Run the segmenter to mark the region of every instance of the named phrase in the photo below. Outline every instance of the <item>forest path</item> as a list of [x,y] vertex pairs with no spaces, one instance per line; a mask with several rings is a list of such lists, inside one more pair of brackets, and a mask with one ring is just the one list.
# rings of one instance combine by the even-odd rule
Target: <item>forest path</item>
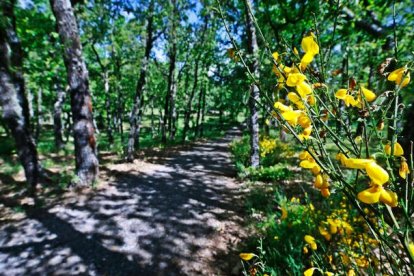
[[27,208],[25,212],[0,222],[0,274],[15,275],[155,275],[228,275],[235,270],[240,262],[234,249],[243,234],[241,211],[242,194],[239,184],[234,180],[235,172],[230,160],[228,143],[240,133],[237,129],[233,129],[223,138],[211,141],[198,142],[186,147],[174,149],[149,156],[146,161],[136,161],[130,164],[108,164],[103,166],[102,172],[106,180],[97,189],[79,192],[68,192],[52,205],[34,210]]

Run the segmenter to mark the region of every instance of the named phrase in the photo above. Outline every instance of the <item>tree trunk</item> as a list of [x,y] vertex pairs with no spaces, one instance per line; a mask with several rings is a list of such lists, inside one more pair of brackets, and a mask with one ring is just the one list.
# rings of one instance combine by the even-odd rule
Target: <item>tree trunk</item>
[[[192,104],[197,87],[198,79],[198,72],[199,60],[197,57],[195,61],[194,77],[192,89],[190,94],[187,99],[186,110],[185,108],[184,118],[184,122],[183,133],[182,142],[185,142],[187,137],[187,133],[189,128],[189,123],[191,118],[192,108]],[[188,83],[188,81],[189,73],[187,73],[185,86],[187,87]]]
[[201,114],[202,102],[204,87],[202,84],[200,90],[199,95],[197,107],[197,113],[195,127],[195,137],[198,137],[199,135],[200,122]]
[[35,140],[38,141],[40,135],[41,125],[43,124],[42,115],[42,102],[43,90],[44,89],[40,88],[37,90],[36,105],[36,124],[35,135]]
[[97,179],[99,168],[99,162],[97,156],[96,142],[94,133],[95,131],[93,122],[92,103],[89,89],[88,76],[88,72],[84,61],[82,57],[82,47],[80,41],[77,24],[73,9],[70,0],[50,0],[53,12],[57,22],[57,27],[64,50],[64,60],[67,73],[67,77],[70,88],[72,116],[73,118],[73,126],[75,149],[76,171],[78,178],[78,185],[90,185]]
[[202,100],[201,118],[201,120],[199,133],[199,137],[203,137],[204,135],[204,126],[205,118],[206,100],[206,96],[208,88],[208,84],[206,82]]
[[168,51],[169,61],[169,67],[168,82],[165,106],[164,111],[164,119],[162,131],[162,142],[166,143],[167,132],[166,129],[168,127],[169,136],[170,140],[174,139],[175,135],[175,126],[174,117],[176,116],[175,103],[175,99],[177,87],[176,80],[176,60],[177,48],[176,33],[177,17],[178,9],[176,0],[170,0],[170,4],[173,10],[172,11],[170,19],[169,47],[169,53]]
[[[250,127],[250,142],[251,146],[250,163],[251,167],[255,168],[259,166],[259,125],[258,110],[256,102],[259,100],[259,90],[256,84],[252,83],[250,87],[249,107],[250,111],[249,121]],[[252,15],[250,11],[252,11],[250,0],[244,0],[246,13],[246,29],[248,41],[248,52],[252,57],[251,61],[249,65],[251,71],[253,75],[257,75],[257,70],[259,65],[257,56],[258,52],[258,47],[255,28]]]
[[153,46],[153,13],[154,3],[152,0],[149,5],[148,17],[147,18],[146,42],[145,53],[143,58],[141,62],[141,66],[139,78],[136,87],[136,92],[134,100],[134,105],[131,112],[130,117],[130,129],[128,141],[126,159],[128,162],[132,162],[134,158],[135,144],[139,145],[140,127],[143,105],[145,84],[147,71],[150,58],[150,54]]
[[65,98],[65,92],[56,77],[55,82],[55,89],[57,93],[56,102],[55,100],[54,106],[53,117],[54,129],[55,145],[57,150],[63,149],[64,145],[63,138],[62,117],[62,111]]
[[106,99],[105,99],[106,119],[106,130],[109,144],[113,144],[114,141],[112,129],[111,107],[110,88],[109,77],[108,72],[106,69],[103,74],[104,82],[104,92]]
[[25,89],[22,71],[22,49],[16,32],[15,19],[13,11],[14,5],[14,1],[2,1],[0,4],[0,14],[2,19],[0,25],[0,102],[2,107],[4,120],[10,130],[15,141],[18,155],[24,169],[27,182],[33,189],[37,185],[39,173],[39,166],[36,147],[30,129],[28,103],[25,94]]

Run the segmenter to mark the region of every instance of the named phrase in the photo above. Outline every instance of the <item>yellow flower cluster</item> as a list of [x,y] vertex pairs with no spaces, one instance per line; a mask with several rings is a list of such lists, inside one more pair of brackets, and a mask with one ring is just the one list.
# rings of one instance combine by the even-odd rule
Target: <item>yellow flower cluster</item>
[[275,150],[277,145],[276,146],[276,141],[277,140],[266,137],[264,137],[259,141],[260,153],[261,157],[264,157]]
[[299,138],[303,140],[305,139],[309,139],[312,131],[312,127],[310,118],[307,115],[303,110],[294,110],[291,106],[287,106],[282,103],[279,101],[274,104],[274,108],[278,109],[282,117],[290,126],[294,127],[298,126],[298,125],[302,127],[303,131],[299,136]]
[[347,158],[343,153],[337,154],[337,158],[341,163],[341,164],[347,168],[364,170],[367,174],[371,181],[370,188],[360,192],[357,197],[361,201],[367,204],[372,204],[376,203],[380,201],[392,207],[396,207],[398,204],[398,198],[396,193],[384,189],[383,185],[388,182],[389,176],[387,171],[377,164],[375,160],[371,159]]
[[362,86],[361,85],[359,90],[355,92],[350,89],[339,89],[335,94],[336,98],[341,100],[345,103],[346,107],[352,106],[355,107],[362,108],[363,104],[362,95],[364,96],[367,102],[371,102],[375,100],[376,98],[376,94],[372,91]]
[[299,154],[299,158],[301,161],[299,165],[300,167],[311,170],[311,171],[315,177],[314,186],[315,188],[320,190],[322,196],[327,197],[330,195],[329,186],[330,186],[329,182],[329,178],[327,174],[325,174],[321,171],[321,167],[317,164],[313,157],[310,155],[308,151],[303,151],[303,152]]

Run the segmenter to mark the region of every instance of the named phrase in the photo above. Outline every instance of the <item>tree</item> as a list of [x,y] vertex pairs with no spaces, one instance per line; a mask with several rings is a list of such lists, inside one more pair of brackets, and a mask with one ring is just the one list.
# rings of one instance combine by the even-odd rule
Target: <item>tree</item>
[[154,17],[154,0],[151,0],[149,4],[147,19],[146,33],[145,46],[145,53],[143,57],[141,62],[141,66],[139,76],[136,87],[136,92],[134,100],[134,104],[130,116],[130,131],[128,141],[126,158],[128,162],[133,162],[133,156],[135,148],[136,139],[139,143],[140,128],[140,124],[142,116],[143,110],[144,90],[150,57],[154,41],[154,27],[153,23]]
[[20,42],[17,36],[14,13],[14,7],[15,1],[10,0],[0,2],[0,13],[1,17],[0,22],[0,100],[3,111],[3,118],[11,132],[16,144],[17,152],[24,169],[27,181],[33,188],[37,185],[39,173],[39,166],[36,147],[31,133],[30,126],[28,104],[25,94],[25,85],[22,70],[22,51]]
[[77,24],[71,2],[68,0],[51,0],[51,6],[57,22],[57,27],[62,45],[64,50],[64,58],[71,99],[71,107],[73,122],[73,126],[75,149],[76,173],[79,179],[77,185],[91,185],[96,179],[98,175],[99,167],[93,121],[92,104],[89,88],[88,72],[82,56],[82,47],[80,41]]
[[[249,121],[250,133],[251,155],[250,153],[251,166],[255,168],[259,166],[259,113],[256,102],[259,100],[259,90],[258,86],[253,82],[250,87],[249,107],[250,111]],[[245,5],[246,19],[246,27],[248,47],[248,52],[251,56],[251,60],[249,66],[251,73],[255,75],[258,70],[259,64],[257,54],[258,56],[258,47],[256,35],[256,30],[253,21],[252,8],[250,0],[244,0]]]

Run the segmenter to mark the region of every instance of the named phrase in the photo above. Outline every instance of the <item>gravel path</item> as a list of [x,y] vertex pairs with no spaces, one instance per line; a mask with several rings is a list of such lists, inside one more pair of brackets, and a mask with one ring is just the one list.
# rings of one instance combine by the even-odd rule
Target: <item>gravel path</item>
[[238,134],[238,130],[231,130],[226,137],[218,140],[196,143],[189,147],[169,151],[161,156],[157,154],[149,157],[146,161],[136,161],[131,164],[115,164],[107,165],[102,168],[105,181],[98,189],[79,192],[67,192],[54,203],[36,209],[25,207],[23,212],[5,217],[4,213],[10,213],[11,207],[7,202],[0,202],[0,210],[3,214],[0,224],[0,275],[9,275],[224,275],[236,274],[239,262],[235,248],[243,235],[242,220],[240,215],[242,194],[239,184],[234,181],[235,172],[229,159],[228,143]]

